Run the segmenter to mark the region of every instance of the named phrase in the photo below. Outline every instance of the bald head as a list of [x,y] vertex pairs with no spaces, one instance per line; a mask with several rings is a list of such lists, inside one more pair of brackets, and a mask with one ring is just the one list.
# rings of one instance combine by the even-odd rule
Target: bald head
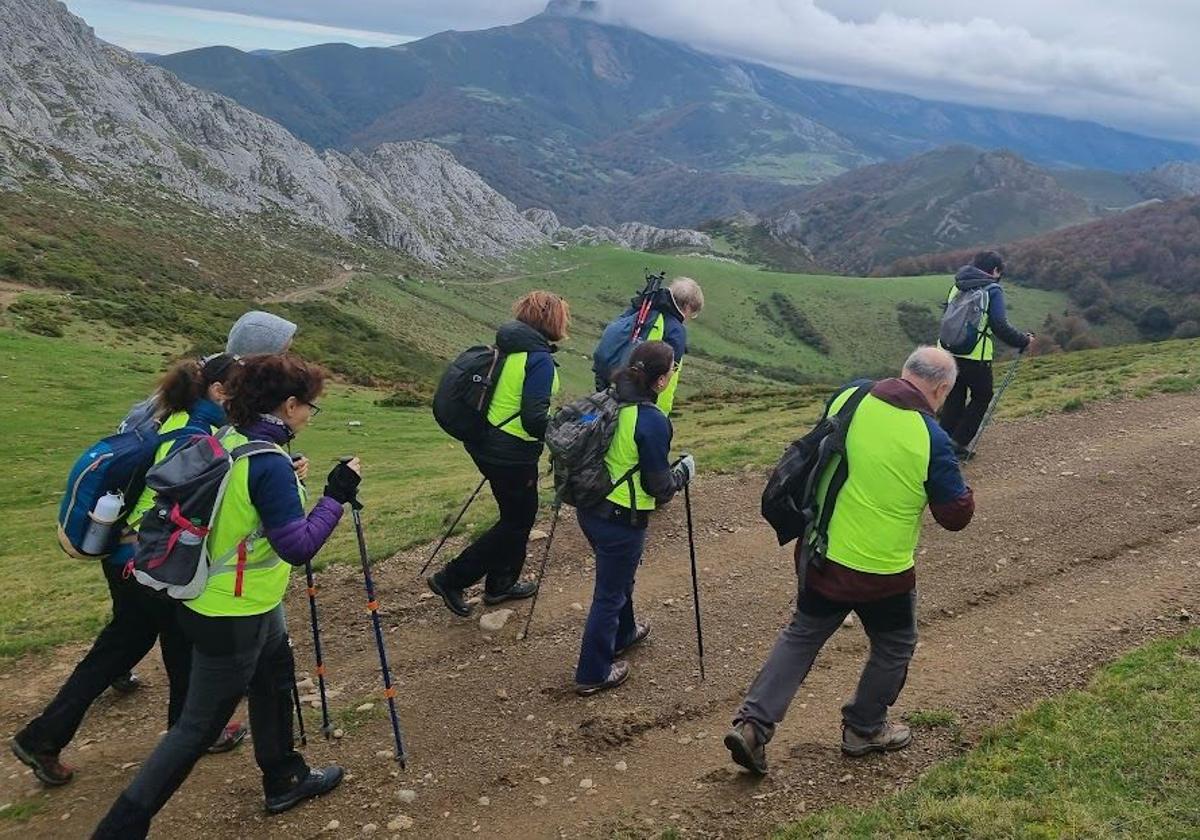
[[944,350],[929,346],[920,346],[911,353],[904,365],[901,378],[917,387],[925,396],[932,408],[936,411],[940,409],[955,382],[957,375],[957,365],[953,356]]

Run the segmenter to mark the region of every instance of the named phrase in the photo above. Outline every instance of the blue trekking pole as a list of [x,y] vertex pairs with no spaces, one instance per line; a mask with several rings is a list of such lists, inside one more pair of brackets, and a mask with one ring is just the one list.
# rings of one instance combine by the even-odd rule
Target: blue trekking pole
[[373,627],[378,649],[384,686],[384,696],[387,700],[396,749],[395,756],[401,767],[405,769],[407,759],[400,724],[395,705],[396,690],[393,686],[378,612],[379,604],[375,591],[360,512],[363,506],[356,496],[350,503],[354,522],[368,601],[367,607],[372,619]]

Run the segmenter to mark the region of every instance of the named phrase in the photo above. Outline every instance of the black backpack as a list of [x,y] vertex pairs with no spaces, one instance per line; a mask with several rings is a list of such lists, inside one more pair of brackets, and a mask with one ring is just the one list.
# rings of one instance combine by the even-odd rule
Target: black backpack
[[[837,497],[848,476],[849,464],[846,452],[846,438],[853,415],[861,402],[870,391],[874,383],[868,383],[857,388],[834,415],[824,417],[810,432],[789,445],[771,475],[763,492],[761,504],[762,517],[775,529],[780,546],[798,538],[805,544],[816,533],[809,557],[819,566],[827,549],[827,531]],[[820,522],[816,520],[817,503],[816,490],[822,475],[835,456],[840,456],[821,508]]]
[[548,426],[545,441],[551,455],[557,499],[578,508],[587,509],[601,504],[618,484],[627,481],[631,483],[631,499],[634,498],[632,483],[634,474],[641,466],[637,464],[614,482],[610,476],[605,461],[617,427],[620,409],[631,404],[618,401],[612,388],[575,401],[561,408],[551,419]]
[[[433,414],[440,427],[453,437],[466,443],[480,440],[489,428],[487,413],[506,356],[495,346],[479,345],[465,350],[448,366],[439,383],[433,399]],[[519,416],[519,412],[500,424],[502,426]]]

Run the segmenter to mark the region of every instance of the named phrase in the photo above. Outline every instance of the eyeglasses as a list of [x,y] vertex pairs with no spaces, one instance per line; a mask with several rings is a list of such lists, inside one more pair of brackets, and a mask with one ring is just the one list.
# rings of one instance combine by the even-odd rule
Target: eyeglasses
[[310,408],[311,412],[311,417],[316,417],[320,413],[321,409],[317,404],[310,402],[305,401],[304,404]]

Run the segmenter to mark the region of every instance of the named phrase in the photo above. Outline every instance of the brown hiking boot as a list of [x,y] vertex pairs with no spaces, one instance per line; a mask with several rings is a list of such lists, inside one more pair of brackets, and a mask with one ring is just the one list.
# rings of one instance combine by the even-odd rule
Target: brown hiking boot
[[33,770],[34,774],[40,781],[49,786],[61,786],[70,782],[74,774],[74,769],[60,760],[58,753],[37,753],[26,749],[20,742],[18,738],[13,738],[10,745],[12,752],[17,759]]
[[756,775],[765,775],[768,771],[767,763],[765,755],[765,744],[760,742],[757,731],[749,722],[743,722],[734,726],[724,739],[724,745],[730,752],[734,762]]
[[900,750],[910,745],[912,741],[912,733],[908,726],[888,721],[879,731],[872,735],[863,735],[844,724],[841,749],[844,754],[854,757],[861,757],[873,752],[882,752]]

